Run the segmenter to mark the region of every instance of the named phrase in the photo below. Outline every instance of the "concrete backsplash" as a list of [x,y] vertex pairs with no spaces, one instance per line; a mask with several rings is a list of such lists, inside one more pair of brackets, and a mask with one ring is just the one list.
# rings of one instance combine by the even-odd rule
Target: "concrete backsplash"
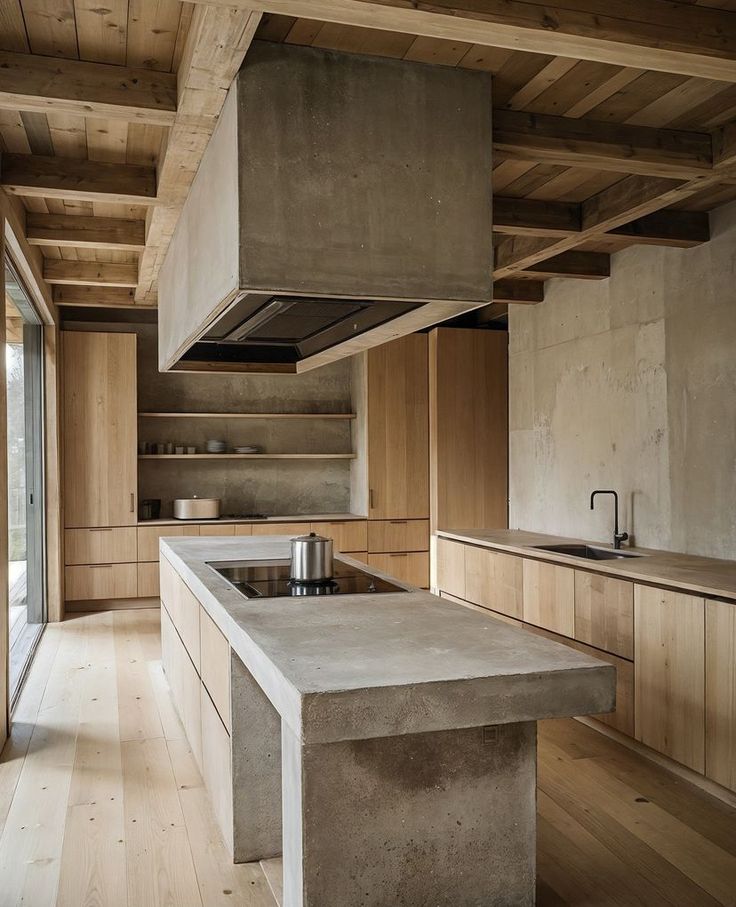
[[617,488],[622,500],[622,526],[634,535],[635,544],[718,557],[736,558],[736,203],[711,214],[711,242],[688,250],[635,246],[613,256],[611,279],[600,281],[549,280],[544,303],[536,306],[510,306],[510,526],[609,541],[612,531],[611,503],[600,499],[595,512],[589,510],[588,495],[593,488]]

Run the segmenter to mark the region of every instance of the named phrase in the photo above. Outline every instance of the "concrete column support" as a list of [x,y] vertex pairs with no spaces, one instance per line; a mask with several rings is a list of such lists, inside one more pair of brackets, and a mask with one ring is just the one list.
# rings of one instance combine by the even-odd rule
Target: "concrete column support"
[[536,723],[522,723],[322,744],[303,744],[284,722],[282,731],[284,884],[283,907],[386,907],[420,907],[444,905],[514,905],[518,907],[534,904],[536,800]]

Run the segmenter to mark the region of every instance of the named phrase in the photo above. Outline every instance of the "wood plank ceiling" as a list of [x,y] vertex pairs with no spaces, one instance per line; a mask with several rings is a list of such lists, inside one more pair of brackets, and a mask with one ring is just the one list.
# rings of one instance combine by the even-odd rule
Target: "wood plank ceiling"
[[[542,281],[557,274],[595,280],[610,274],[609,253],[637,242],[687,246],[708,240],[707,211],[736,197],[736,77],[724,82],[692,75],[499,47],[260,11],[247,0],[230,0],[241,9],[164,0],[110,0],[103,6],[92,0],[0,0],[0,143],[3,189],[20,196],[27,211],[27,235],[45,257],[46,274],[61,304],[156,304],[156,275],[184,198],[219,112],[227,85],[242,61],[252,38],[487,71],[494,75],[496,300],[539,302]],[[697,0],[667,4],[668,8],[722,17],[724,27],[736,26],[735,0]],[[264,0],[264,6],[309,6]],[[326,12],[340,3],[317,3]]]

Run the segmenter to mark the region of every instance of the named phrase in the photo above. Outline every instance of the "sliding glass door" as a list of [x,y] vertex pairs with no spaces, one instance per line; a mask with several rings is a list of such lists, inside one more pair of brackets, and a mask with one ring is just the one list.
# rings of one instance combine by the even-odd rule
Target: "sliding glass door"
[[6,353],[8,514],[8,551],[9,652],[10,696],[12,705],[16,697],[46,619],[44,520],[43,491],[44,483],[43,460],[43,387],[42,326],[29,297],[10,262],[5,262]]

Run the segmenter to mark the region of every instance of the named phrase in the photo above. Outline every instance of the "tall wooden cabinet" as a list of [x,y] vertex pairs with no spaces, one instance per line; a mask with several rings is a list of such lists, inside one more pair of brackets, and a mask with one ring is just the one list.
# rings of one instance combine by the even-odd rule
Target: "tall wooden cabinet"
[[64,515],[66,528],[116,527],[131,526],[137,524],[137,410],[136,387],[136,334],[116,333],[63,332],[64,428]]

